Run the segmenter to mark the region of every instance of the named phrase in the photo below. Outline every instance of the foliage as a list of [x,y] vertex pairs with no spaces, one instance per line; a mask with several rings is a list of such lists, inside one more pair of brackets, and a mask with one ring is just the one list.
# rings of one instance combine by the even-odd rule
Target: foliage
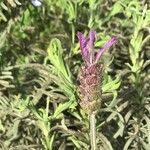
[[135,1],[125,0],[116,0],[112,1],[96,0],[55,0],[43,0],[41,6],[37,7],[32,4],[31,1],[17,0],[1,0],[0,3],[0,104],[0,149],[8,149],[12,150],[29,149],[65,150],[70,149],[90,149],[88,132],[89,128],[87,117],[79,105],[78,88],[78,75],[83,62],[81,58],[78,41],[76,35],[77,31],[81,31],[86,34],[92,29],[96,30],[98,34],[96,47],[100,47],[109,39],[114,35],[118,37],[118,43],[105,54],[100,62],[104,65],[102,86],[103,98],[102,107],[97,115],[97,143],[99,149],[110,150],[126,150],[139,149],[148,150],[150,146],[150,78],[149,71],[150,59],[150,3],[147,1],[133,0]]

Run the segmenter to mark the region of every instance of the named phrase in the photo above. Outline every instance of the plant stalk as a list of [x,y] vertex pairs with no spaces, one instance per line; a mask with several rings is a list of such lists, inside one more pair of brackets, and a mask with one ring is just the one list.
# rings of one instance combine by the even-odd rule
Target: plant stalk
[[73,21],[71,25],[72,29],[72,42],[74,45],[75,41],[75,28],[74,23]]
[[92,112],[89,117],[90,121],[90,138],[91,146],[91,150],[96,150],[96,146],[97,148],[96,143],[96,123],[95,114],[97,113],[93,112]]

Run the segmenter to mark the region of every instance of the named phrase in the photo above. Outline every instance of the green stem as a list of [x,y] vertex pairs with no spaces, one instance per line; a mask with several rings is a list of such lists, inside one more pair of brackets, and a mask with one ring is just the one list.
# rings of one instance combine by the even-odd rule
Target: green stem
[[48,119],[49,109],[49,105],[50,101],[48,96],[47,98],[46,109],[46,116]]
[[96,150],[96,125],[95,112],[92,112],[90,115],[90,136],[91,146],[91,150]]
[[72,29],[72,42],[74,45],[75,41],[75,28],[74,23],[73,21],[71,25]]

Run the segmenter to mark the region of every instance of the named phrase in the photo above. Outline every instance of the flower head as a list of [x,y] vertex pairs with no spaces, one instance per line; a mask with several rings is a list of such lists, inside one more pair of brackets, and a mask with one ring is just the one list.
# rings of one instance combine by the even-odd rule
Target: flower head
[[80,43],[80,47],[83,60],[84,60],[85,64],[86,65],[82,66],[81,71],[79,77],[80,86],[79,84],[80,98],[80,105],[82,108],[84,110],[89,114],[93,112],[93,111],[97,111],[100,108],[102,99],[101,98],[101,83],[102,69],[102,65],[97,63],[99,62],[98,61],[101,57],[103,53],[115,43],[116,43],[117,39],[114,37],[109,40],[100,50],[99,48],[97,53],[95,53],[94,44],[96,37],[96,33],[95,31],[91,31],[89,34],[89,36],[87,38],[81,33],[79,31],[77,35]]

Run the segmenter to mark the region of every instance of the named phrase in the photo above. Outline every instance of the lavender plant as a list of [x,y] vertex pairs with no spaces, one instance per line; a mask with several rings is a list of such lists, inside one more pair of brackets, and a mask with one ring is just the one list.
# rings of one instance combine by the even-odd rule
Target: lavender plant
[[116,7],[120,8],[116,11],[114,10],[110,13],[116,13],[116,14],[125,9],[124,14],[128,17],[126,18],[130,18],[128,23],[132,29],[132,32],[130,29],[130,36],[132,37],[129,37],[130,44],[126,46],[129,52],[129,56],[130,62],[126,63],[128,67],[127,71],[128,70],[125,74],[126,78],[127,76],[129,81],[127,84],[123,80],[124,84],[123,89],[124,91],[126,85],[128,87],[126,91],[125,96],[121,96],[122,101],[123,100],[121,105],[120,105],[118,111],[120,108],[123,114],[125,112],[124,116],[125,124],[123,128],[124,131],[122,135],[126,140],[124,145],[123,148],[124,150],[133,149],[149,149],[149,114],[149,97],[146,93],[148,87],[146,85],[145,81],[148,78],[146,74],[148,65],[149,65],[149,60],[146,60],[144,56],[146,55],[147,48],[147,44],[149,40],[149,34],[147,34],[147,27],[148,27],[150,23],[149,10],[147,7],[147,3],[142,3],[138,1],[122,3],[121,1],[114,5],[114,9]]
[[[91,132],[95,136],[91,136],[93,146],[97,144],[97,149],[106,150],[123,150],[138,149],[149,150],[150,144],[150,126],[150,110],[149,99],[150,95],[149,91],[150,87],[149,65],[150,53],[149,39],[150,11],[150,2],[138,0],[116,0],[110,1],[88,0],[61,0],[57,1],[49,0],[4,0],[0,2],[0,111],[0,149],[16,149],[14,150],[26,149],[41,150],[45,149],[54,150],[90,150],[89,123],[89,116],[91,116]],[[101,50],[95,47],[100,47],[114,34],[119,37],[119,42],[107,53],[105,49],[109,44]],[[99,32],[96,34],[102,39],[96,41],[96,36],[94,31],[90,32],[87,38],[81,33],[77,34],[82,39],[80,43],[76,40],[75,35],[76,31],[85,31],[85,35],[92,27]],[[78,70],[80,70],[79,79],[81,80],[79,90],[81,99],[78,104],[79,97],[78,96],[76,82]],[[84,62],[80,69],[82,63],[80,57],[79,44]],[[105,51],[105,56],[101,57]]]
[[[125,150],[131,147],[148,149],[150,142],[149,134],[150,134],[149,127],[150,120],[149,117],[149,101],[147,96],[144,91],[145,84],[142,80],[143,76],[143,70],[147,65],[148,60],[144,61],[142,54],[143,52],[144,54],[144,46],[148,41],[150,37],[149,35],[145,36],[145,38],[143,38],[144,34],[141,30],[147,27],[150,23],[150,18],[148,13],[150,10],[146,11],[147,9],[147,5],[143,6],[143,11],[139,12],[139,14],[133,12],[132,16],[135,24],[134,30],[130,43],[129,49],[130,59],[132,63],[128,63],[126,64],[130,69],[131,73],[129,77],[130,80],[131,78],[133,88],[137,94],[133,100],[129,105],[131,105],[131,107],[126,116],[125,117],[127,123],[130,124],[129,132],[132,134],[131,128],[135,131],[135,137],[131,136],[129,135],[127,142],[125,143],[124,150]],[[133,102],[139,109],[139,113],[136,114],[137,109],[132,106]],[[139,129],[136,130],[134,126],[139,126]],[[148,132],[148,133],[143,133],[143,129],[142,128]],[[139,140],[142,136],[143,140]],[[133,124],[131,123],[133,120]],[[142,134],[139,136],[137,135]],[[145,123],[142,122],[146,121],[145,122]]]
[[98,49],[98,51],[99,52],[95,53],[94,44],[96,36],[96,32],[94,31],[90,31],[89,36],[88,38],[85,38],[83,34],[79,32],[78,33],[78,38],[80,42],[80,46],[82,57],[84,61],[85,65],[81,68],[81,73],[79,77],[80,85],[79,90],[80,88],[80,104],[83,110],[84,110],[88,113],[90,120],[90,128],[91,144],[91,148],[92,150],[96,150],[96,139],[95,118],[95,114],[101,107],[102,100],[101,91],[101,85],[102,69],[102,65],[100,64],[98,64],[98,62],[104,52],[109,48],[115,43],[116,43],[117,39],[114,37],[106,43],[102,49]]

